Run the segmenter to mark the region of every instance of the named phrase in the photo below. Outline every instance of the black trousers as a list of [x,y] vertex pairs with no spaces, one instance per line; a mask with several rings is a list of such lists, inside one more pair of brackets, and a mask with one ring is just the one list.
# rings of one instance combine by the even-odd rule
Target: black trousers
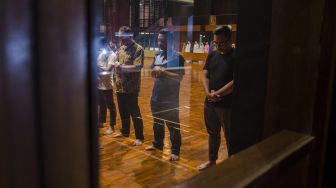
[[221,128],[223,128],[224,134],[226,141],[228,151],[228,155],[231,156],[232,154],[232,146],[230,138],[231,115],[231,108],[222,108],[216,107],[209,103],[205,102],[204,107],[204,117],[207,130],[207,131],[209,135],[209,142],[208,140],[209,148],[209,160],[212,161],[216,161],[218,158],[218,153],[221,141]]
[[141,114],[140,109],[138,103],[138,93],[131,93],[133,94],[125,93],[117,93],[117,98],[119,109],[120,116],[122,121],[122,125],[121,132],[125,137],[128,137],[130,133],[130,117],[132,117],[133,124],[134,126],[136,139],[143,140],[144,140],[143,131],[143,123]]
[[113,91],[111,90],[99,90],[98,88],[98,98],[99,110],[98,119],[99,123],[105,123],[106,121],[107,108],[109,109],[110,115],[110,125],[113,130],[116,123],[116,108],[113,99]]
[[170,134],[171,148],[171,153],[179,156],[181,144],[180,124],[179,115],[178,103],[175,105],[169,105],[160,103],[153,101],[151,101],[151,110],[154,118],[153,119],[154,124],[153,122],[154,137],[153,146],[161,150],[163,149],[165,133],[165,123],[167,126]]

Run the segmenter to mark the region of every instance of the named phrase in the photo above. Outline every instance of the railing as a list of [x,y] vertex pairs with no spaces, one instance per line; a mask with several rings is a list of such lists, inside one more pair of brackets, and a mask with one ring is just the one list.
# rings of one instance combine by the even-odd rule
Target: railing
[[[203,53],[195,53],[183,52],[179,52],[183,57],[186,61],[205,61],[208,55],[209,54]],[[152,61],[157,51],[151,50],[145,50],[144,56],[146,61],[147,60]]]
[[[230,188],[235,187],[281,187],[284,185],[292,185],[301,181],[300,178],[304,178],[301,173],[304,165],[296,165],[302,162],[304,162],[309,153],[312,142],[314,138],[309,135],[297,133],[289,131],[283,131],[233,156],[222,163],[199,174],[187,181],[177,186],[178,188],[201,187],[215,188],[220,187]],[[269,174],[271,174],[277,178],[272,179]],[[292,181],[278,182],[284,179]],[[271,184],[275,182],[276,180],[278,184]],[[291,168],[297,168],[294,170]],[[280,171],[279,166],[281,166]]]

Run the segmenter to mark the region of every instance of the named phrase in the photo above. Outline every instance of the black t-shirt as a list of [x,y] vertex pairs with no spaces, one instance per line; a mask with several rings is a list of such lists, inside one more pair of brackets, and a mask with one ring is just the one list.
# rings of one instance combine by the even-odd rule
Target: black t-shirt
[[[174,106],[178,106],[179,100],[179,98],[180,80],[169,78],[164,76],[160,76],[155,79],[154,87],[153,88],[151,100],[156,102],[174,105]],[[160,66],[166,68],[166,71],[168,71],[182,75],[186,74],[185,73],[184,68],[184,60],[182,56],[176,52],[174,52],[166,58],[167,54],[166,56],[162,50],[155,55],[154,60],[151,66],[152,69],[156,66]]]
[[[208,71],[207,77],[209,80],[209,91],[213,90],[217,91],[218,90],[233,80],[233,70],[234,60],[233,51],[232,49],[229,53],[225,54],[221,54],[220,52],[216,51],[211,52],[208,56],[205,64],[203,69]],[[228,95],[222,97],[220,101],[215,102],[211,102],[206,99],[205,100],[207,103],[212,104],[217,107],[220,107],[227,108],[231,107],[232,101],[232,94],[228,94]]]

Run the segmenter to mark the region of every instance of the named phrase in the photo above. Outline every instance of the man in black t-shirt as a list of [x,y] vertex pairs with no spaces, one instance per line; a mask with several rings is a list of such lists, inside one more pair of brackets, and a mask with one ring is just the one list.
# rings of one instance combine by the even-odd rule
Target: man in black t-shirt
[[209,135],[209,160],[201,165],[199,166],[199,170],[204,170],[216,164],[216,162],[221,141],[221,134],[220,136],[221,128],[223,127],[227,145],[228,153],[229,157],[231,154],[230,127],[231,121],[231,109],[233,85],[233,67],[234,65],[233,50],[231,46],[231,28],[228,26],[219,26],[214,32],[214,43],[217,50],[210,53],[207,58],[203,71],[203,86],[205,91],[206,97],[204,104],[204,115],[207,131]]
[[179,96],[180,82],[184,74],[184,60],[182,56],[173,50],[173,34],[166,29],[162,29],[159,33],[158,38],[158,44],[161,50],[155,55],[154,60],[151,66],[152,70],[152,76],[155,80],[151,100],[151,109],[153,116],[153,120],[154,140],[152,146],[147,147],[146,150],[153,150],[155,149],[162,150],[164,143],[164,124],[166,124],[169,130],[171,143],[171,155],[170,160],[175,161],[179,159],[181,140],[180,128],[179,111]]

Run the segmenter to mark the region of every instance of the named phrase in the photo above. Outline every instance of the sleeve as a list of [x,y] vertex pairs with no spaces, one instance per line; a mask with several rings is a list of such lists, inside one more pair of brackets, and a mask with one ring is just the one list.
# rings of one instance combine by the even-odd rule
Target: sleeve
[[105,58],[105,54],[104,53],[100,53],[97,58],[97,65],[99,68],[104,66]]
[[153,59],[152,63],[150,67],[152,70],[155,66],[156,59],[158,55],[158,54],[157,52],[153,58]]
[[209,54],[206,59],[203,69],[204,70],[208,70],[209,68],[209,64],[211,63],[209,63],[211,58],[211,54]]
[[117,58],[117,54],[115,53],[111,53],[108,59],[108,65],[112,65],[116,62]]
[[133,58],[133,61],[134,65],[135,65],[140,68],[142,68],[144,63],[144,50],[142,48],[138,48],[140,49],[136,50],[136,52]]
[[[211,54],[213,53],[210,53],[207,57],[206,61],[204,65],[203,70],[207,70],[209,70],[210,66],[211,59],[212,55]],[[207,76],[208,79],[209,77],[209,71],[208,71]]]

